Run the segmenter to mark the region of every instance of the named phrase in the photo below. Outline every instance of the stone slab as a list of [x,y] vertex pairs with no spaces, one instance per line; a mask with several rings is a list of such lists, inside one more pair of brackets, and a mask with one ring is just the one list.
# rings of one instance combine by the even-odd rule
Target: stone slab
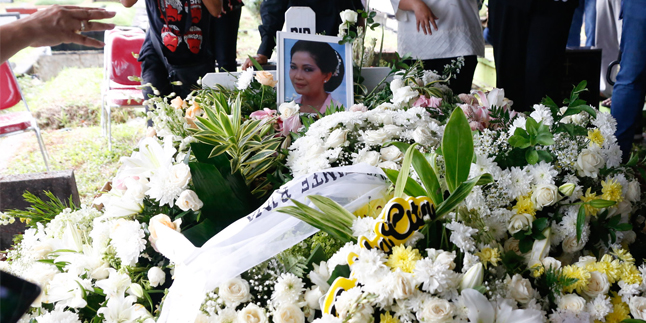
[[[59,171],[14,175],[0,175],[0,211],[5,211],[11,209],[25,209],[30,205],[21,197],[25,191],[28,191],[44,200],[48,199],[45,195],[44,191],[50,191],[61,200],[68,201],[70,196],[73,196],[73,201],[76,205],[80,205],[80,201],[73,170]],[[23,234],[25,229],[25,224],[16,219],[15,223],[4,226],[0,226],[0,250],[5,250],[11,246],[13,238],[16,234]]]
[[46,81],[56,76],[64,67],[78,67],[82,68],[95,67],[103,67],[103,51],[75,51],[73,52],[55,52],[50,55],[42,55],[38,60],[34,66],[34,73],[38,75],[41,80]]

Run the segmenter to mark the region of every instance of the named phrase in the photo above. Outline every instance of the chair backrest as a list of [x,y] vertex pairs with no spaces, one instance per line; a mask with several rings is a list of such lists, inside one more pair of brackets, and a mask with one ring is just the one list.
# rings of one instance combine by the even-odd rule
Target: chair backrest
[[21,101],[22,97],[17,81],[10,67],[6,61],[0,65],[0,111],[14,106]]
[[145,35],[141,29],[127,28],[129,29],[117,29],[106,32],[105,43],[106,41],[105,56],[106,72],[109,80],[124,85],[140,85],[140,82],[128,80],[129,76],[141,76],[141,64],[131,53],[139,54]]

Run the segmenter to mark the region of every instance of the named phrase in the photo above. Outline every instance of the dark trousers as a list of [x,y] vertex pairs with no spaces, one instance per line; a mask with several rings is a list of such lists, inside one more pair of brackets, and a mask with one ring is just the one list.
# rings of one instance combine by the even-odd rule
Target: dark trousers
[[[469,93],[471,89],[474,74],[477,64],[477,55],[470,55],[468,56],[464,56],[465,64],[455,78],[452,77],[448,85],[454,94]],[[457,59],[457,57],[450,58],[446,58],[423,60],[422,61],[425,70],[432,70],[442,74],[445,65],[451,64],[451,61]]]
[[534,0],[528,11],[509,4],[507,0],[489,0],[489,28],[494,49],[497,79],[497,87],[505,89],[505,96],[513,101],[513,109],[519,111],[530,111],[533,105],[539,103],[544,96],[549,96],[557,102],[560,98],[560,89],[566,44],[574,10],[579,1],[571,0],[567,2],[548,0]]
[[[150,53],[143,58],[142,63],[142,78],[144,84],[150,83],[160,92],[160,96],[166,96],[173,92],[184,99],[192,90],[198,88],[197,80],[206,74],[215,71],[214,62],[207,62],[180,66],[167,64],[164,58],[154,53]],[[153,91],[149,86],[143,89],[144,96],[146,100]],[[172,85],[171,82],[181,81],[182,86]]]
[[237,53],[237,42],[240,18],[241,16],[241,8],[237,8],[224,14],[220,17],[214,19],[214,28],[213,32],[214,38],[213,42],[214,46],[213,50],[220,72],[226,71],[235,72],[237,68],[237,63],[236,59]]

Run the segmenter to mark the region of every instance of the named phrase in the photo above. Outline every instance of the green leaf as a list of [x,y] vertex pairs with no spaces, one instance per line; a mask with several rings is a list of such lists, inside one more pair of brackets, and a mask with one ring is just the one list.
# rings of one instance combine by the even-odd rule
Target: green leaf
[[588,204],[593,207],[598,208],[606,208],[612,206],[613,206],[617,203],[614,201],[602,199],[594,199],[596,200],[589,201]]
[[534,220],[532,227],[533,227],[533,231],[536,231],[541,232],[549,226],[549,222],[547,218],[536,218],[538,219]]
[[[530,145],[530,140],[519,134],[515,134],[508,139],[509,144],[513,147],[516,147],[522,149],[528,148]],[[524,132],[524,130],[519,128],[516,129]]]
[[[422,186],[410,177],[407,179],[404,191],[407,195],[412,196],[425,196],[426,192]],[[396,170],[381,168],[387,176],[391,182],[396,183],[400,172]]]
[[620,322],[624,323],[646,323],[646,321],[639,319],[624,319],[624,320]]
[[596,111],[590,106],[586,104],[582,104],[582,105],[575,106],[574,109],[578,109],[580,111],[585,111],[589,114],[594,118],[596,118]]
[[537,143],[546,146],[555,144],[554,143],[553,136],[551,133],[547,132],[540,132],[536,137],[536,139]]
[[493,178],[491,174],[486,173],[479,176],[473,178],[460,184],[449,197],[436,208],[436,218],[442,218],[442,216],[450,212],[460,203],[467,197],[472,190],[474,186],[479,185],[484,185],[493,181]]
[[262,66],[250,55],[248,55],[248,57],[252,63],[256,70],[261,71],[263,70]]
[[536,136],[538,134],[538,130],[539,126],[537,122],[532,117],[528,117],[526,121],[526,130],[530,137]]
[[327,259],[327,258],[324,251],[322,246],[318,243],[310,255],[306,262],[308,271],[313,271],[314,269],[313,264],[320,264],[320,262],[328,260]]
[[413,152],[413,157],[412,161],[413,167],[419,176],[422,183],[426,189],[427,195],[432,200],[434,205],[438,205],[443,202],[442,190],[438,179],[433,169],[429,163],[426,158],[422,153],[415,149]]
[[551,162],[553,160],[553,156],[548,152],[543,150],[534,150],[537,152],[539,161]]
[[620,223],[613,227],[617,230],[615,231],[628,231],[632,230],[632,225],[629,223]]
[[470,170],[472,157],[474,153],[473,140],[471,129],[462,109],[455,109],[452,114],[446,126],[442,142],[442,149],[445,161],[446,169],[446,181],[450,192],[454,192],[460,184],[467,180]]
[[321,211],[330,217],[334,217],[347,225],[351,227],[354,220],[357,217],[345,209],[345,208],[329,198],[317,195],[311,195],[307,197]]
[[314,209],[302,203],[292,199],[291,201],[296,205],[294,206],[290,206],[277,208],[276,211],[288,214],[313,226],[327,233],[343,242],[348,242],[353,240],[352,234],[351,223],[343,222],[338,219],[327,214]]
[[536,150],[534,149],[528,149],[525,153],[525,158],[528,163],[533,165],[537,163],[539,160],[539,156]]
[[586,215],[584,205],[581,205],[578,211],[577,218],[576,232],[577,236],[577,241],[578,243],[581,239],[582,232],[585,224]]
[[329,285],[332,285],[335,280],[340,277],[349,278],[350,276],[350,267],[347,265],[337,265],[333,271],[330,277],[327,281]]
[[404,187],[406,186],[412,160],[413,150],[415,150],[416,144],[410,146],[407,150],[405,154],[402,162],[402,166],[395,184],[394,197],[403,197]]
[[524,254],[525,253],[529,252],[532,249],[534,241],[535,240],[530,237],[527,237],[519,241],[519,251]]

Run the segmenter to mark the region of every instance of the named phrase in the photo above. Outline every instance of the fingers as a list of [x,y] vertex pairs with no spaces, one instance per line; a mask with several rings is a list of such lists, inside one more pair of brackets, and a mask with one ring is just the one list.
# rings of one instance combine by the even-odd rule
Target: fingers
[[242,66],[242,69],[245,70],[250,67],[251,67],[252,63],[250,59],[248,58],[247,58]]
[[65,10],[67,10],[70,16],[73,18],[81,20],[97,20],[111,18],[115,16],[116,12],[109,11],[99,8],[67,8],[66,6]]
[[433,26],[437,32],[438,28],[436,21],[438,19],[431,11],[431,14],[430,21]]
[[99,31],[110,30],[114,28],[115,26],[114,24],[100,23],[102,22],[87,21],[89,22],[85,22],[85,30],[83,31]]

